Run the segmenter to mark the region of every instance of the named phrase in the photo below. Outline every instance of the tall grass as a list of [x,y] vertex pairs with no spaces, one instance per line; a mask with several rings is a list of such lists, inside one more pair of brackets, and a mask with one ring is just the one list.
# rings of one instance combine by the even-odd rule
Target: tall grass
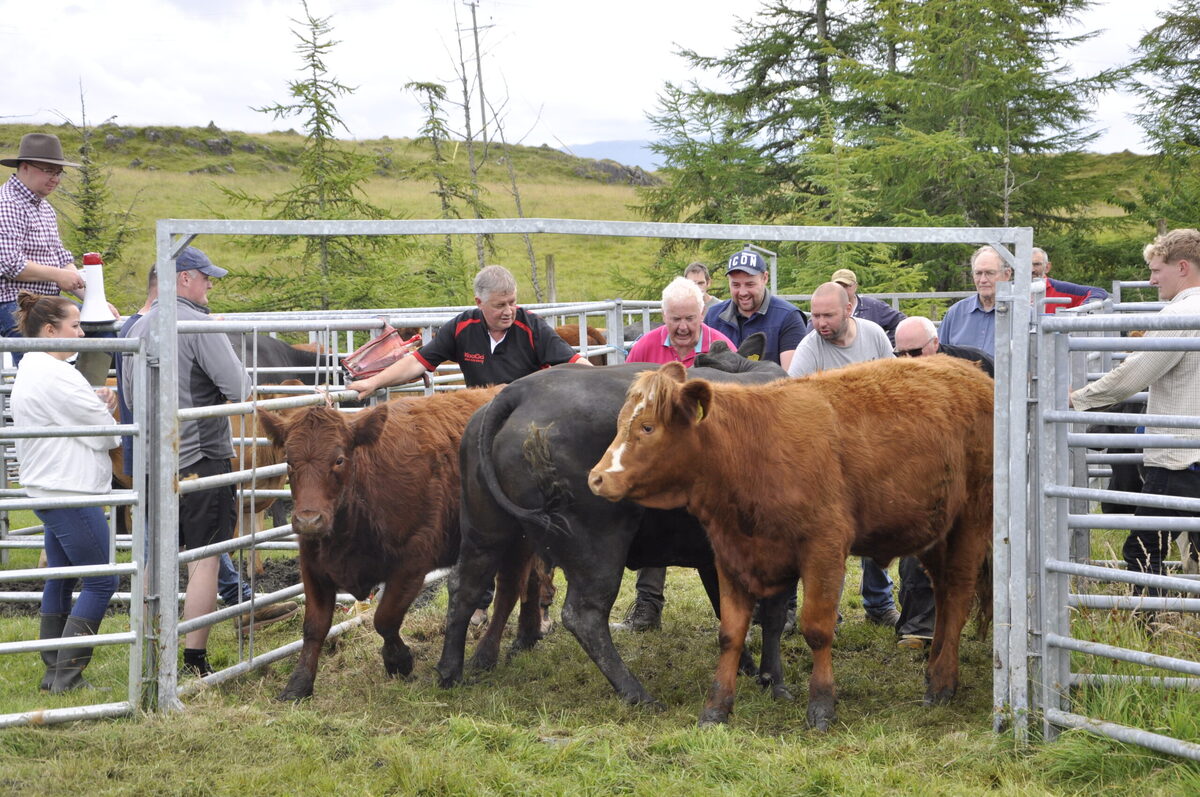
[[[1200,789],[1200,767],[1082,734],[1069,733],[1053,745],[1020,749],[991,732],[991,653],[987,641],[964,640],[962,690],[948,706],[922,707],[923,665],[920,654],[895,648],[892,632],[864,623],[854,584],[849,584],[834,650],[839,692],[839,722],[828,735],[805,729],[803,696],[811,659],[800,636],[784,638],[785,676],[800,700],[775,702],[748,678],[740,678],[737,705],[730,726],[698,730],[695,721],[716,662],[716,625],[694,572],[671,569],[662,631],[616,636],[624,660],[662,704],[658,710],[623,705],[571,635],[559,627],[531,652],[522,653],[452,690],[437,688],[433,667],[440,652],[445,595],[410,616],[403,631],[416,656],[416,670],[409,680],[387,680],[380,665],[378,637],[365,627],[332,644],[322,659],[314,697],[297,705],[275,702],[293,664],[285,662],[191,697],[183,714],[0,731],[0,784],[12,794],[593,794],[1002,794],[1186,794]],[[0,700],[9,705],[36,682],[35,655],[1,660]],[[104,648],[89,673],[99,685],[123,690],[123,652]],[[281,641],[299,632],[298,618],[264,630],[262,638]],[[218,626],[213,645],[225,659],[232,636]],[[621,613],[633,595],[628,583],[613,614]],[[32,621],[3,620],[6,636],[14,623],[30,628]]]

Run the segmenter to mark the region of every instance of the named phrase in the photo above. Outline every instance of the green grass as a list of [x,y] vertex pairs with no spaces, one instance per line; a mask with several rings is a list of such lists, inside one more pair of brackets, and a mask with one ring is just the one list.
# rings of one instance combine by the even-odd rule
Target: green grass
[[[298,705],[275,702],[293,665],[290,660],[189,697],[181,714],[0,731],[0,791],[15,794],[614,794],[1002,794],[1185,794],[1200,790],[1200,767],[1073,731],[1053,744],[1020,749],[991,731],[991,644],[968,637],[964,643],[962,688],[950,705],[922,707],[923,667],[920,654],[895,648],[892,632],[863,623],[852,567],[843,608],[846,618],[835,643],[839,722],[828,735],[805,729],[803,696],[811,659],[800,636],[784,639],[785,675],[799,701],[775,702],[747,678],[739,678],[737,704],[729,727],[698,729],[695,722],[716,661],[716,625],[693,572],[671,569],[662,632],[617,636],[617,644],[629,666],[663,704],[661,711],[623,705],[571,635],[560,627],[538,646],[451,690],[437,688],[433,668],[440,653],[445,595],[408,618],[404,633],[416,656],[416,671],[409,680],[388,680],[382,672],[376,635],[364,627],[324,652],[313,698]],[[0,702],[8,708],[77,703],[82,697],[28,698],[39,671],[35,655],[0,660]],[[124,649],[102,649],[88,675],[113,691],[89,699],[112,700],[124,697]],[[214,631],[213,654],[224,664],[237,659],[225,624]],[[299,618],[265,629],[261,639],[280,644],[299,632]],[[0,620],[3,638],[33,634],[35,620]],[[613,613],[620,614],[633,597],[630,577]],[[106,630],[117,630],[121,618],[109,618]],[[1139,695],[1140,703],[1152,703],[1156,695]]]

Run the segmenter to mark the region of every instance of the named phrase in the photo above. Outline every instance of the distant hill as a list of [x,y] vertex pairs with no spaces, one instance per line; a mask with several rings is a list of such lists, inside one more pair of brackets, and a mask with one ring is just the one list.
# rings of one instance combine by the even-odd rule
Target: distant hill
[[637,166],[646,171],[655,171],[661,167],[658,155],[649,149],[650,142],[645,140],[615,140],[613,141],[602,141],[565,147],[564,151],[579,157],[612,160],[627,166]]

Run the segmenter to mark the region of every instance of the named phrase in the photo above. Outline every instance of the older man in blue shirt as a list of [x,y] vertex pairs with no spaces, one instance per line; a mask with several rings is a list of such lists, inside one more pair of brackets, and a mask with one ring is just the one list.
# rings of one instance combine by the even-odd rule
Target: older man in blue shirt
[[993,246],[985,245],[976,250],[971,257],[971,274],[978,294],[959,301],[950,307],[942,321],[939,331],[941,343],[958,346],[971,346],[982,350],[993,358],[995,353],[995,315],[997,283],[1012,280],[1012,270]]

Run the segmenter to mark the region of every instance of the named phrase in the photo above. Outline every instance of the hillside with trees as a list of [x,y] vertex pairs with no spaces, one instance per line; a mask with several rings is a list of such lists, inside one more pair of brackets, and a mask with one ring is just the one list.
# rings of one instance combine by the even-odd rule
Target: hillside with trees
[[[1143,40],[1134,64],[1080,77],[1065,69],[1073,46],[1091,34],[1065,36],[1056,32],[1090,0],[1023,2],[1016,0],[810,0],[800,3],[769,0],[739,27],[738,45],[719,55],[681,50],[697,76],[686,85],[665,84],[650,117],[658,136],[652,146],[665,165],[657,173],[506,142],[500,118],[473,88],[471,54],[463,50],[455,67],[460,85],[413,81],[404,87],[425,112],[425,123],[409,137],[348,141],[335,103],[353,90],[325,70],[324,58],[336,44],[330,19],[307,15],[295,32],[302,77],[287,86],[287,99],[258,108],[285,129],[261,135],[224,130],[214,121],[203,127],[140,127],[66,122],[54,131],[85,164],[55,195],[66,243],[76,254],[95,249],[107,256],[109,296],[124,309],[140,304],[145,271],[152,262],[155,218],[364,219],[526,217],[842,226],[1031,226],[1061,278],[1094,284],[1144,275],[1140,248],[1158,229],[1196,224],[1200,58],[1200,0],[1179,0]],[[695,259],[719,266],[732,246],[721,242],[513,235],[363,239],[215,238],[198,242],[234,274],[213,299],[218,310],[458,304],[468,300],[470,277],[481,263],[500,262],[517,274],[524,301],[546,299],[545,268],[554,259],[559,299],[654,298],[667,277]],[[842,266],[856,269],[864,291],[965,289],[968,247],[864,244],[788,244],[779,246],[779,289],[806,293]],[[1088,154],[1090,103],[1100,92],[1121,84],[1145,99],[1140,121],[1156,151],[1151,156]],[[29,126],[2,125],[0,151],[13,152]]]

